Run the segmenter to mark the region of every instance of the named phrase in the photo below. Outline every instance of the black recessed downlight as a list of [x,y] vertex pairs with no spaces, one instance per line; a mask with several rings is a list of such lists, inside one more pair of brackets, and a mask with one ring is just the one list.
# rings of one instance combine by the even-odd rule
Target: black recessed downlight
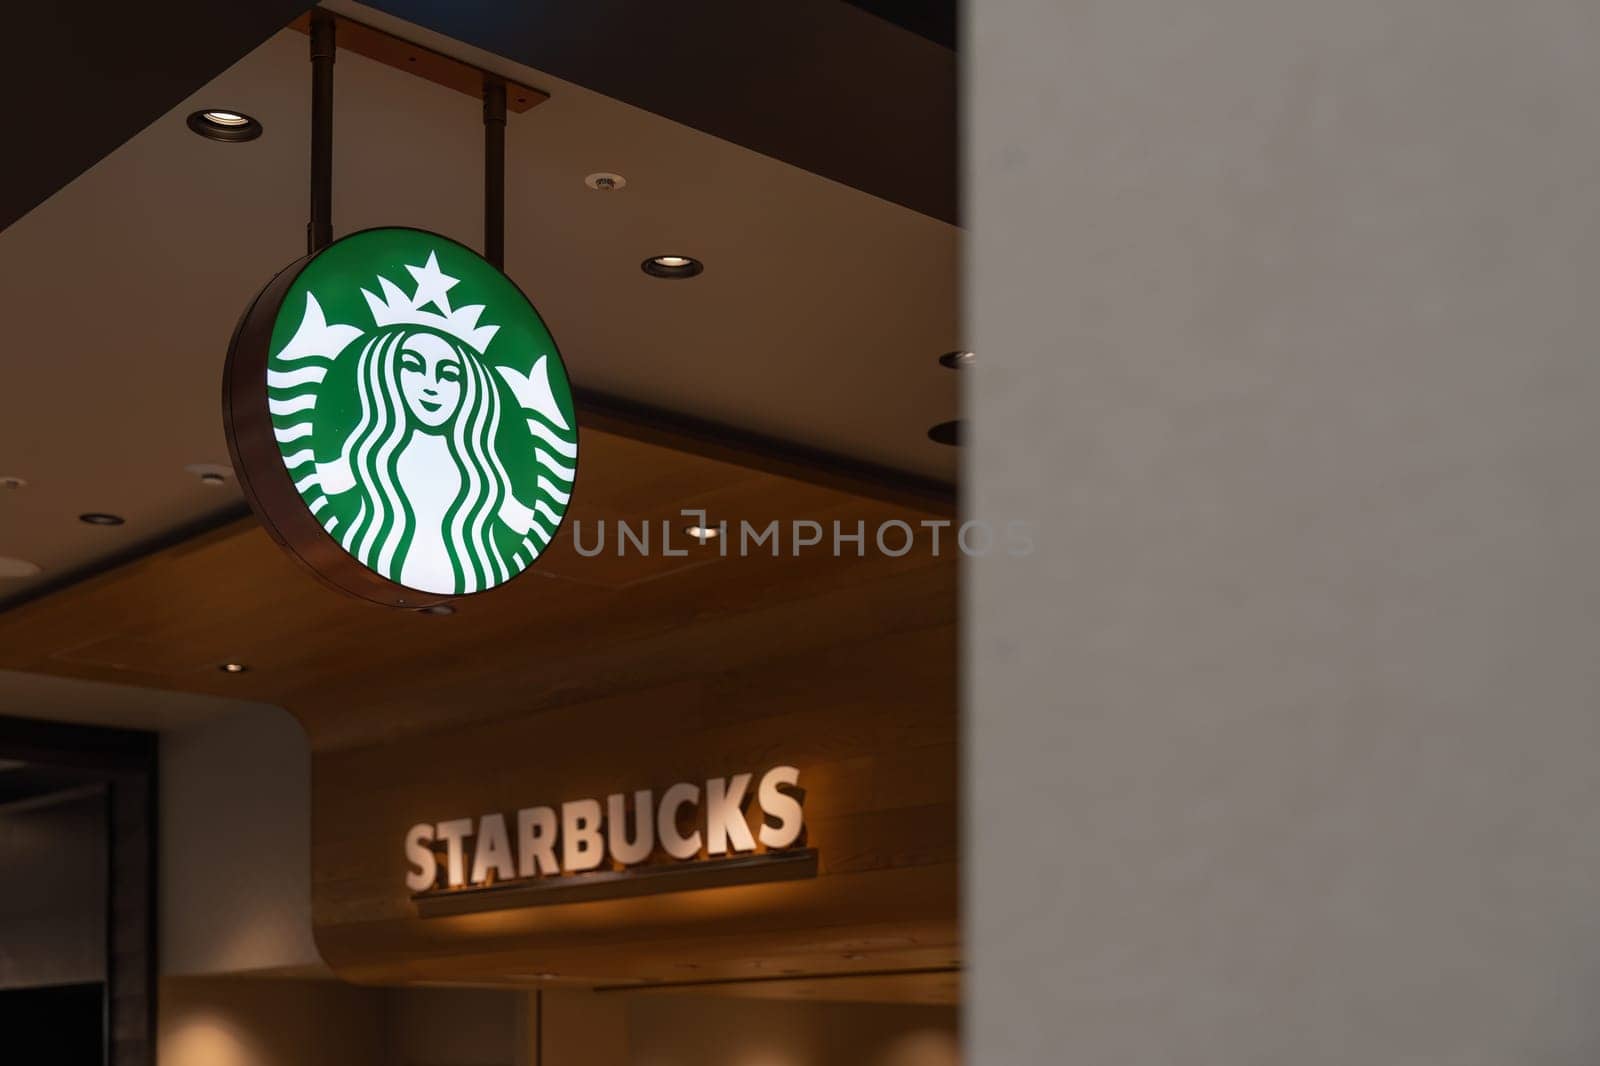
[[249,667],[243,663],[230,661],[218,665],[218,669],[222,672],[230,674],[239,674],[248,671]]
[[645,273],[654,277],[672,279],[692,278],[703,272],[703,264],[694,258],[680,255],[658,255],[647,258],[640,266]]
[[975,354],[970,351],[952,351],[939,356],[939,361],[943,366],[953,369],[960,369],[971,366],[975,360]]
[[256,139],[263,133],[263,126],[255,119],[242,113],[225,109],[204,109],[188,115],[187,124],[191,130],[208,139],[225,142],[242,142]]
[[961,425],[960,421],[947,421],[936,425],[929,429],[928,434],[929,439],[937,443],[950,446],[960,446]]
[[449,616],[456,613],[455,607],[449,604],[442,603],[416,609],[418,613],[433,616]]
[[87,524],[106,526],[118,526],[124,524],[125,519],[117,515],[106,513],[91,512],[79,515],[79,520]]

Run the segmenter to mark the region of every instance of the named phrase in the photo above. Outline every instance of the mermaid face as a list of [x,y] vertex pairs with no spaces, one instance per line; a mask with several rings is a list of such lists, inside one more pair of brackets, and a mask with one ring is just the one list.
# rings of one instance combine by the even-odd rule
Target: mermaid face
[[463,369],[461,355],[441,337],[427,333],[418,333],[406,339],[401,349],[399,378],[400,390],[413,417],[424,427],[435,428],[443,426],[452,418],[460,404]]

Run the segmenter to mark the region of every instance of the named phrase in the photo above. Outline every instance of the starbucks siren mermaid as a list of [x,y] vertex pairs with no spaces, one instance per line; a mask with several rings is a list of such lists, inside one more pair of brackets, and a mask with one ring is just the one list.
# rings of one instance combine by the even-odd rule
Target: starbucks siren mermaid
[[[328,323],[321,304],[308,289],[299,328],[268,361],[269,407],[279,448],[300,493],[329,534],[368,569],[409,588],[445,595],[473,593],[503,583],[527,567],[554,535],[570,497],[577,445],[574,421],[552,394],[548,354],[538,353],[527,372],[487,356],[500,326],[477,324],[483,305],[452,308],[448,293],[459,281],[441,272],[435,251],[422,266],[405,264],[417,287],[410,297],[386,277],[376,278],[380,294],[361,288],[374,328]],[[318,419],[325,413],[342,425],[325,432]]]

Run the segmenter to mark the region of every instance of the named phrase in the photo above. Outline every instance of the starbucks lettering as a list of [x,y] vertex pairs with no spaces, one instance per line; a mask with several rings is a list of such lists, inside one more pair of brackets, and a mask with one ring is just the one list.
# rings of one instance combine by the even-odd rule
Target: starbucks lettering
[[[627,872],[659,874],[677,870],[715,867],[747,873],[765,861],[781,860],[788,866],[803,838],[804,821],[798,769],[779,765],[759,776],[744,772],[694,783],[678,782],[657,794],[649,789],[524,808],[509,816],[499,813],[413,825],[405,835],[406,887],[421,897],[437,891],[483,888],[552,879],[575,885],[605,877],[611,895],[626,894],[614,887]],[[754,832],[746,813],[753,805],[760,818]],[[742,876],[724,883],[773,878]]]

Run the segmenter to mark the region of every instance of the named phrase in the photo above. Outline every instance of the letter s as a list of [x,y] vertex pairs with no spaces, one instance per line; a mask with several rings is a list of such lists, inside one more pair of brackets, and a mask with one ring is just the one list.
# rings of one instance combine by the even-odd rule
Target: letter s
[[803,826],[803,811],[801,803],[795,796],[780,790],[780,786],[794,786],[798,783],[799,770],[790,766],[778,766],[770,770],[763,776],[758,789],[758,800],[764,814],[763,824],[759,833],[761,843],[772,850],[790,847],[799,839]]
[[421,892],[435,887],[437,878],[437,861],[433,851],[427,846],[433,842],[433,826],[428,823],[421,823],[411,827],[406,833],[405,848],[407,861],[415,868],[406,875],[406,886],[413,892]]

